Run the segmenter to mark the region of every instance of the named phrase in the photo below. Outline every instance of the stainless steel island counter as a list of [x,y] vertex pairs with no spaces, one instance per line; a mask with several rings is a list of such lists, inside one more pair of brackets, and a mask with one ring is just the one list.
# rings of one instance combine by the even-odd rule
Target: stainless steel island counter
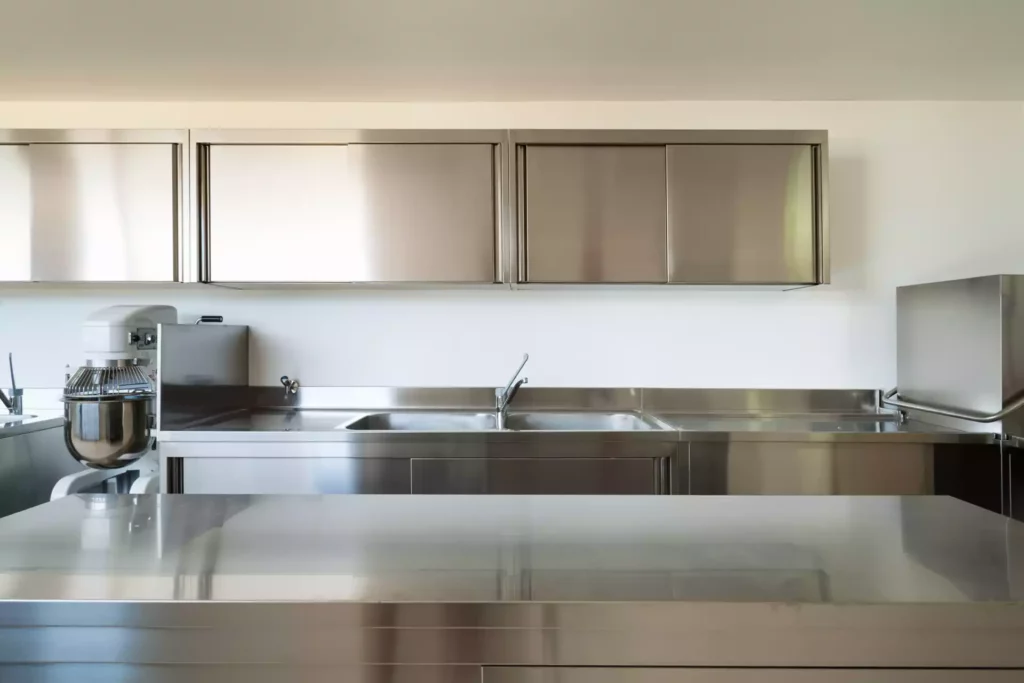
[[[822,667],[820,681],[1020,680],[1024,673],[1024,525],[949,497],[233,496],[74,496],[0,520],[0,680],[273,681],[481,681],[575,681],[569,669],[547,672],[546,667],[680,667],[677,681],[765,681],[733,667]],[[962,669],[916,679],[908,668]],[[875,667],[861,679],[854,668]]]

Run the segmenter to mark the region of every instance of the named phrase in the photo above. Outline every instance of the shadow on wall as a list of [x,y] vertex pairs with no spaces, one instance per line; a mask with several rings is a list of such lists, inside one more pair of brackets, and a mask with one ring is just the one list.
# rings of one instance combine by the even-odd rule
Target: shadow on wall
[[835,286],[847,290],[864,290],[867,286],[867,271],[865,259],[867,251],[867,240],[866,209],[869,199],[867,195],[867,161],[861,157],[832,156],[829,165],[829,192],[831,281]]

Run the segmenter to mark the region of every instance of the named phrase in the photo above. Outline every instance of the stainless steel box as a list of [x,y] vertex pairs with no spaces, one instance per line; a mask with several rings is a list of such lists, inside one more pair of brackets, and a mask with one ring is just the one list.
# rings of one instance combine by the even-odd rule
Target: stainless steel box
[[[996,414],[1024,389],[1024,275],[994,275],[974,278],[901,287],[897,289],[898,390],[902,400],[976,413]],[[1024,409],[1019,409],[1000,420],[986,423],[914,412],[921,419],[974,432],[991,432],[1024,436]]]

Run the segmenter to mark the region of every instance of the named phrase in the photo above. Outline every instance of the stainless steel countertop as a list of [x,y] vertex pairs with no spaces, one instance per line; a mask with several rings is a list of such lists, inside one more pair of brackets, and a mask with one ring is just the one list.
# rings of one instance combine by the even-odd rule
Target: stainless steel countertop
[[193,425],[181,431],[202,432],[327,432],[343,430],[345,425],[370,411],[333,410],[313,409],[311,410],[240,410],[213,417]]
[[44,411],[31,411],[28,416],[16,416],[0,413],[0,439],[16,436],[61,426],[63,422],[63,414],[59,411],[48,410]]
[[757,432],[877,434],[964,434],[958,430],[909,419],[902,423],[887,417],[838,415],[801,415],[756,417],[752,416],[678,415],[664,415],[658,414],[657,418],[673,428],[688,432],[717,432],[722,433]]
[[388,411],[381,410],[259,409],[228,412],[181,429],[161,431],[161,440],[177,442],[241,442],[336,441],[452,439],[500,441],[552,437],[582,439],[618,438],[655,440],[810,441],[900,441],[920,443],[989,443],[993,438],[989,434],[968,433],[915,420],[899,423],[889,415],[812,413],[778,415],[641,413],[664,424],[664,429],[622,432],[592,431],[534,431],[492,430],[459,432],[346,430],[344,425],[364,415]]
[[1024,525],[949,497],[697,497],[313,496],[81,496],[58,500],[0,520],[0,600],[407,602],[543,602],[606,601],[813,603],[844,605],[1012,603],[1024,599]]

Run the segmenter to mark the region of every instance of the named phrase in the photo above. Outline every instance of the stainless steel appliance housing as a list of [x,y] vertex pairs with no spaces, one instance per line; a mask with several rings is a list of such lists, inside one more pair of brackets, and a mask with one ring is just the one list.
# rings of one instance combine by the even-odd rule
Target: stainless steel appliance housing
[[916,418],[969,431],[1024,437],[1024,275],[994,275],[989,276],[901,287],[897,289],[898,387],[893,393],[893,405],[904,409]]

